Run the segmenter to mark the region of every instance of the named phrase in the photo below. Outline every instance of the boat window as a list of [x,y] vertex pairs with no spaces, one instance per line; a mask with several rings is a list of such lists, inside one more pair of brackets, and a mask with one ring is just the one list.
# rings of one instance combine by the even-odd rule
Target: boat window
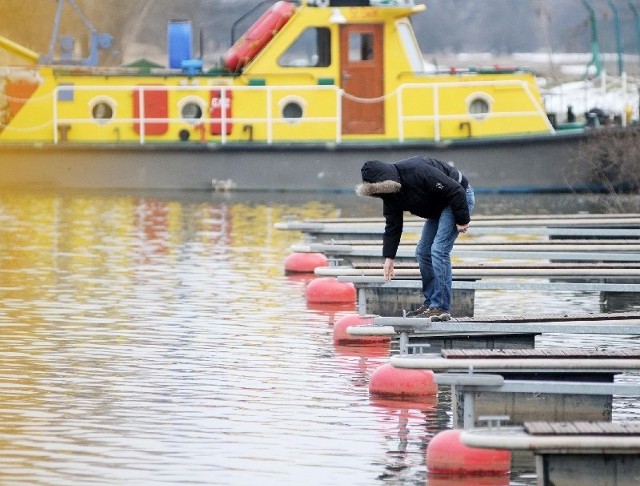
[[300,119],[304,117],[304,114],[306,103],[304,99],[298,96],[287,96],[281,99],[278,103],[279,108],[283,119],[290,123],[296,123],[300,121]]
[[285,105],[283,109],[283,117],[289,119],[296,119],[301,118],[303,113],[302,108],[299,104],[294,102],[290,102]]
[[327,28],[314,27],[306,29],[282,55],[278,62],[281,67],[327,67],[331,64],[330,37],[330,30]]
[[490,99],[485,95],[481,94],[477,94],[471,96],[468,100],[468,111],[474,118],[479,119],[483,119],[489,113],[490,109]]
[[180,100],[178,104],[180,115],[182,119],[189,122],[193,122],[199,120],[203,117],[204,109],[204,102],[200,98],[194,97],[188,97]]
[[411,25],[407,20],[402,22],[398,22],[397,27],[398,33],[413,72],[421,72],[425,71],[424,62],[420,48]]
[[98,122],[104,123],[110,120],[114,117],[115,106],[115,102],[113,99],[105,97],[99,97],[92,100],[89,104],[92,118]]
[[200,106],[195,103],[191,102],[186,104],[182,107],[181,116],[185,119],[200,119],[202,116],[202,110]]
[[373,60],[374,53],[373,50],[373,33],[360,33],[354,32],[349,35],[349,43],[348,58],[350,62],[367,61]]

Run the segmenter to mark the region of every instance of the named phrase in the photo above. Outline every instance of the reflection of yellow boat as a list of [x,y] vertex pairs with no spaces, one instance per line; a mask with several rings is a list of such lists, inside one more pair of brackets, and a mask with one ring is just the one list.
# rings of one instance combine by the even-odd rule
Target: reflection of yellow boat
[[351,0],[304,0],[299,4],[279,1],[228,51],[223,67],[203,71],[201,60],[191,58],[189,25],[174,25],[176,34],[169,38],[170,68],[136,67],[95,67],[56,63],[29,68],[3,69],[0,85],[0,156],[4,184],[51,185],[74,187],[211,188],[262,189],[339,190],[351,188],[357,182],[362,161],[371,158],[390,160],[411,156],[419,152],[454,161],[480,189],[557,189],[566,187],[561,170],[571,146],[583,133],[556,132],[546,115],[533,72],[516,68],[427,72],[409,18],[425,8],[407,0]]

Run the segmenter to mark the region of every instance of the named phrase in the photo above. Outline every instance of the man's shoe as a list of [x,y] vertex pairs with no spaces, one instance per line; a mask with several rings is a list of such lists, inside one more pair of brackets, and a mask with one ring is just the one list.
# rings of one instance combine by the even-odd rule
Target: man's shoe
[[433,322],[443,321],[447,321],[451,319],[450,314],[445,311],[438,308],[428,308],[423,312],[415,316],[419,318],[429,318]]
[[428,306],[422,305],[421,306],[414,310],[406,313],[405,317],[416,317],[425,312],[428,310]]

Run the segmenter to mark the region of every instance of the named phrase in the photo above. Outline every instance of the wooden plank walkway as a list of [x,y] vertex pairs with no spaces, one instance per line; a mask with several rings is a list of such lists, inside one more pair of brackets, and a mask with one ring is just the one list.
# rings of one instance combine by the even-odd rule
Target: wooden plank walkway
[[640,423],[634,422],[566,422],[530,421],[523,424],[524,431],[532,435],[545,435],[549,436],[554,435],[616,435],[621,436],[636,435],[640,435]]
[[[640,215],[634,214],[619,216],[611,214],[600,214],[596,215],[534,215],[519,217],[474,215],[469,235],[510,234],[544,235],[553,238],[562,238],[573,237],[580,239],[597,237],[609,239],[614,238],[640,238]],[[384,230],[384,221],[380,218],[340,218],[331,220],[285,221],[276,223],[275,228],[285,230],[293,230],[302,232],[312,239],[324,238],[343,239],[349,234],[355,239],[380,238]],[[417,218],[406,218],[404,224],[404,236],[411,238],[421,232],[424,220]]]
[[[623,221],[636,219],[640,218],[640,213],[565,213],[563,214],[528,214],[516,215],[512,214],[492,215],[488,215],[484,214],[474,215],[474,220],[483,221],[495,221],[499,222],[508,221],[547,221],[552,220],[564,222],[585,221],[589,222],[602,219]],[[285,218],[285,221],[276,224],[279,226],[294,225],[308,223],[338,223],[342,222],[349,223],[384,223],[384,218],[377,216],[375,217],[349,217],[327,218],[313,218],[300,221],[292,218]],[[404,221],[424,221],[421,218],[408,214]]]
[[[565,238],[573,236],[577,239],[592,238],[640,238],[640,216],[617,217],[614,215],[602,214],[567,217],[540,217],[516,218],[505,216],[489,218],[477,215],[473,217],[469,235],[507,234],[512,235],[518,234],[543,235],[553,238]],[[298,231],[313,239],[344,239],[350,235],[355,239],[379,239],[384,231],[384,221],[380,219],[362,218],[344,218],[326,222],[318,221],[287,221],[279,222],[274,225],[276,229]],[[404,222],[404,237],[412,238],[421,232],[424,221],[417,218],[406,218]]]
[[[484,227],[534,226],[591,227],[640,227],[640,215],[636,214],[617,216],[613,214],[585,215],[555,216],[551,215],[543,216],[495,216],[491,217],[480,215],[473,215],[472,220],[473,226]],[[336,219],[295,221],[283,221],[275,224],[275,229],[319,232],[336,229],[340,226],[378,228],[384,225],[384,219],[380,218],[334,218]],[[416,217],[407,217],[404,222],[405,226],[420,226],[424,225],[424,220]]]
[[477,359],[447,359],[440,356],[425,355],[416,355],[392,356],[390,362],[395,368],[431,370],[435,372],[465,371],[471,369],[484,372],[505,373],[533,373],[572,374],[580,373],[589,374],[616,374],[628,371],[640,371],[640,359],[614,358],[603,358],[599,359],[583,358],[561,359],[555,358],[517,358],[509,359],[499,358]]
[[[532,451],[536,457],[536,473],[539,486],[549,486],[604,485],[613,486],[628,486],[637,485],[640,474],[640,434],[633,432],[626,434],[606,433],[607,429],[620,430],[626,427],[627,422],[620,426],[605,423],[601,425],[592,422],[588,427],[602,430],[601,434],[533,434],[521,427],[512,427],[497,429],[473,429],[463,431],[460,436],[461,443],[471,447]],[[577,427],[587,427],[586,423]],[[526,422],[530,428],[532,422]]]
[[[640,292],[640,283],[577,282],[557,282],[505,281],[493,280],[489,281],[473,280],[453,280],[453,289],[480,290],[504,290],[525,291],[529,290],[546,291],[570,291],[593,292],[626,292],[631,293]],[[352,276],[342,275],[337,277],[337,281],[353,283],[357,290],[384,288],[393,289],[421,289],[422,284],[419,277],[412,279],[395,279],[387,282],[383,276]]]
[[[476,290],[527,292],[592,292],[600,294],[600,298],[607,299],[611,304],[609,311],[615,311],[615,296],[634,300],[635,294],[640,293],[640,283],[584,282],[533,281],[529,280],[495,279],[483,280],[452,280],[454,316],[474,316],[474,296]],[[382,276],[373,277],[367,276],[338,276],[337,281],[353,283],[356,290],[359,315],[371,313],[388,316],[403,315],[403,311],[411,310],[422,303],[421,293],[422,283],[417,275],[412,279],[395,279],[387,282]]]
[[[580,262],[576,263],[560,262],[504,262],[488,261],[486,262],[453,262],[452,267],[460,269],[520,269],[524,270],[529,269],[617,269],[621,268],[632,269],[640,269],[640,262],[621,263],[609,262]],[[346,266],[348,268],[372,270],[381,270],[382,263],[370,263],[364,262]],[[417,263],[405,262],[399,262],[393,265],[397,269],[419,270]]]
[[388,335],[402,333],[430,333],[434,332],[443,333],[485,332],[490,333],[546,333],[626,335],[640,336],[640,312],[623,312],[621,313],[595,314],[543,314],[520,316],[509,316],[493,315],[455,318],[449,321],[441,322],[432,322],[424,318],[386,317],[374,317],[372,326],[356,326],[348,329],[351,335]]
[[[601,252],[640,252],[640,244],[633,240],[613,240],[609,243],[604,240],[564,240],[512,241],[498,240],[482,241],[466,239],[458,239],[453,249],[461,252],[476,251],[556,251],[574,252],[578,251]],[[306,243],[294,244],[290,246],[291,252],[310,253],[308,252],[321,253],[329,255],[349,255],[353,254],[381,256],[382,240],[371,242],[371,240],[362,240],[367,243],[360,244],[353,240],[348,240],[348,243]],[[415,252],[416,243],[402,243],[397,250],[401,253]]]
[[[471,225],[468,235],[531,235],[546,236],[552,238],[611,238],[640,239],[640,228],[626,228],[610,227],[606,228],[596,227],[548,227],[544,226],[536,227],[532,226],[492,227],[479,227]],[[385,227],[346,225],[334,225],[305,231],[308,238],[317,239],[336,239],[353,238],[368,239],[381,238]],[[414,238],[422,232],[422,225],[404,225],[404,238]]]
[[[452,274],[454,279],[477,279],[489,277],[535,277],[580,279],[601,278],[623,278],[640,282],[640,269],[622,265],[618,267],[602,268],[578,268],[574,267],[558,268],[486,268],[479,266],[475,268],[460,268],[453,265]],[[355,268],[351,266],[327,266],[314,269],[314,275],[329,277],[355,276],[382,277],[382,268]],[[418,268],[397,268],[395,272],[395,279],[420,279],[420,274]]]
[[[554,249],[546,250],[485,247],[481,249],[473,247],[454,247],[450,255],[455,259],[461,258],[539,259],[565,261],[603,261],[636,262],[640,261],[640,252],[635,252],[631,250],[627,252],[617,251],[612,252],[604,251],[587,251],[579,248],[568,251]],[[353,250],[345,251],[338,249],[326,249],[317,253],[323,253],[328,257],[337,259],[341,258],[348,259],[355,264],[363,263],[362,260],[373,260],[378,262],[382,261],[381,251],[380,247],[356,248],[355,246]],[[397,253],[396,258],[415,262],[415,248],[400,248]],[[301,246],[293,245],[292,250],[299,253],[305,248]],[[310,245],[309,249],[314,248]]]
[[[474,447],[497,449],[530,450],[542,454],[552,454],[561,456],[576,455],[581,456],[588,461],[593,459],[593,454],[603,455],[626,454],[637,455],[640,451],[640,435],[637,430],[638,423],[626,422],[617,423],[613,422],[557,422],[555,427],[559,429],[565,428],[568,433],[541,433],[529,432],[529,429],[551,430],[553,426],[537,425],[540,421],[528,421],[520,427],[507,427],[499,429],[476,428],[464,431],[460,437],[461,442],[469,446]],[[616,484],[635,485],[637,480],[637,474],[631,482],[620,483],[608,482],[593,482],[595,476],[583,483],[566,483],[570,484]],[[572,428],[598,432],[573,433]],[[585,472],[580,468],[573,471],[574,473]],[[640,455],[633,459],[639,461]]]
[[[414,318],[388,317],[379,317],[374,319],[374,322],[379,322],[384,324],[409,325],[415,324],[421,326],[435,326],[442,324],[466,323],[476,325],[483,322],[516,324],[521,323],[564,323],[568,324],[576,322],[623,322],[628,321],[640,324],[640,312],[622,312],[618,313],[558,313],[542,314],[520,315],[491,315],[472,317],[463,317],[443,322],[430,322],[426,319]],[[640,326],[638,330],[640,333]]]
[[[637,248],[621,246],[613,250],[607,250],[603,247],[597,248],[584,246],[580,247],[542,247],[510,245],[493,246],[489,245],[473,245],[461,246],[454,246],[451,254],[454,265],[459,265],[467,259],[512,260],[516,261],[527,260],[565,262],[626,262],[635,263],[640,262],[640,244]],[[330,261],[332,266],[350,266],[367,268],[366,265],[378,265],[371,268],[381,268],[383,259],[381,255],[381,246],[359,246],[341,247],[337,246],[299,245],[295,244],[290,247],[293,253],[323,253]],[[396,265],[410,265],[406,268],[417,268],[415,253],[415,246],[401,246],[398,250],[396,256]]]
[[[491,237],[487,238],[477,239],[471,235],[465,234],[458,237],[456,241],[455,245],[472,247],[485,245],[498,246],[524,246],[529,247],[544,246],[552,248],[566,246],[570,248],[577,247],[611,248],[612,251],[621,247],[626,248],[633,248],[633,251],[640,247],[640,242],[632,239],[562,239],[558,240],[538,239],[525,239],[521,238],[509,239],[500,239]],[[380,248],[382,243],[382,239],[374,239],[370,240],[325,240],[321,242],[312,242],[305,244],[300,244],[301,249],[310,248],[321,248],[325,246],[348,247],[367,247],[372,246]],[[400,247],[415,248],[416,243],[401,241]]]
[[598,359],[605,358],[640,359],[640,347],[638,348],[589,349],[566,348],[522,349],[445,349],[441,350],[441,355],[448,359],[456,359],[503,358],[507,359],[512,358],[553,358],[562,359],[585,358]]
[[[391,363],[398,368],[425,369],[437,371],[464,370],[468,369],[479,370],[493,370],[501,372],[509,370],[549,370],[560,371],[595,370],[608,371],[629,369],[634,370],[640,369],[640,350],[627,350],[623,352],[592,349],[591,353],[581,354],[577,352],[564,354],[561,352],[533,350],[526,350],[514,351],[512,356],[508,350],[487,350],[483,352],[478,352],[463,350],[458,351],[442,350],[440,354],[433,354],[402,356],[395,356],[391,358]],[[527,328],[535,328],[534,322],[544,322],[553,317],[550,316],[527,317]],[[579,318],[583,323],[595,320],[591,315],[574,315],[571,322],[576,322]],[[518,319],[511,316],[504,316],[502,321],[512,323]],[[640,334],[640,327],[637,319],[638,314],[634,312],[636,325],[635,332]],[[477,325],[469,328],[477,331]],[[628,317],[628,315],[620,315],[616,317]],[[471,356],[464,356],[467,351]],[[452,321],[448,321],[440,324],[447,324]],[[565,324],[569,323],[565,317]],[[375,318],[373,322],[381,320]],[[585,328],[590,326],[582,324]],[[491,319],[495,323],[497,319]],[[521,321],[525,318],[520,316]]]

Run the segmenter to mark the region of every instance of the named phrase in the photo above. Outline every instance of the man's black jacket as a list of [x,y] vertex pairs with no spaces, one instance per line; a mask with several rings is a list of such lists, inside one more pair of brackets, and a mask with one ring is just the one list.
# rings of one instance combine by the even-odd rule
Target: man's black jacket
[[403,212],[407,211],[417,216],[427,219],[438,219],[445,208],[451,206],[456,224],[462,225],[470,223],[470,216],[466,196],[467,180],[458,169],[430,157],[416,156],[391,164],[375,161],[366,162],[362,168],[363,188],[359,187],[359,194],[380,197],[383,201],[383,213],[386,222],[383,243],[383,257],[395,258],[403,229]]

